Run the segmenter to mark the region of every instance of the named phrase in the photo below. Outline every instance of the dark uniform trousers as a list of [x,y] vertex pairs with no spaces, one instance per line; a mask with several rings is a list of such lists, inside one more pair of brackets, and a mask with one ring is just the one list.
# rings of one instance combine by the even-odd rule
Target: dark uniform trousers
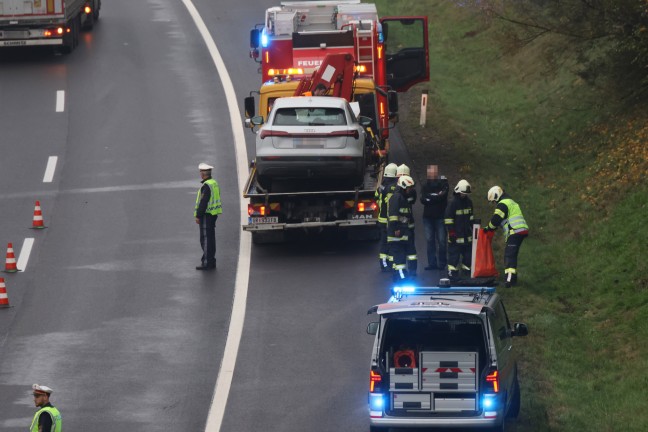
[[517,279],[517,263],[519,251],[522,243],[526,235],[515,234],[511,234],[506,241],[506,246],[504,256],[504,264],[507,282],[516,283]]
[[205,214],[200,220],[199,226],[200,232],[200,242],[203,253],[201,260],[202,265],[206,267],[216,267],[216,260],[215,256],[216,252],[216,245],[215,226],[218,215]]

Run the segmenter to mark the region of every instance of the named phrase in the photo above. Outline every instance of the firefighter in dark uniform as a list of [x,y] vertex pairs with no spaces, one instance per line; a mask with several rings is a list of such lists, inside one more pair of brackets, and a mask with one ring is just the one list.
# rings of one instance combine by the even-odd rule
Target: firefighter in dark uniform
[[62,432],[62,419],[60,411],[50,403],[49,397],[53,391],[52,389],[46,386],[37,384],[32,385],[34,404],[38,409],[33,418],[30,428],[30,432]]
[[[415,241],[415,230],[414,219],[412,216],[409,228],[408,243],[406,254],[406,258],[409,276],[413,277],[417,275],[418,260]],[[400,164],[397,169],[397,178],[406,175],[411,177],[410,168],[404,164]],[[408,201],[412,207],[415,203],[417,199],[417,192],[415,188],[412,188],[408,193]]]
[[389,250],[387,240],[387,218],[388,202],[397,187],[396,179],[397,164],[391,163],[384,168],[383,182],[376,191],[375,195],[379,208],[378,222],[381,235],[381,239],[379,255],[379,259],[380,267],[383,272],[389,271],[392,267],[392,260],[389,254]]
[[473,212],[473,206],[472,202],[468,196],[471,192],[471,187],[467,180],[461,179],[454,188],[454,198],[447,206],[444,220],[448,235],[448,278],[455,279],[459,277],[460,270],[466,271],[469,275],[471,270],[472,246]]
[[517,280],[517,261],[519,250],[523,241],[527,236],[529,232],[529,228],[518,204],[514,201],[498,186],[493,186],[488,192],[487,198],[490,203],[496,204],[496,208],[492,217],[489,223],[483,230],[496,230],[500,225],[503,229],[506,243],[504,258],[505,287],[510,287],[516,284]]
[[390,254],[393,258],[394,282],[403,281],[408,279],[408,275],[406,255],[408,251],[408,244],[411,231],[410,227],[413,222],[413,216],[411,204],[408,198],[411,194],[414,188],[414,181],[410,176],[404,175],[398,178],[398,186],[396,190],[389,200],[388,215],[387,239],[390,250]]
[[194,213],[195,220],[200,228],[200,242],[203,253],[201,260],[201,265],[196,267],[197,270],[214,270],[216,267],[216,249],[215,226],[218,215],[222,213],[222,207],[218,183],[211,176],[211,171],[213,167],[205,163],[200,163],[199,168],[202,185],[197,194]]

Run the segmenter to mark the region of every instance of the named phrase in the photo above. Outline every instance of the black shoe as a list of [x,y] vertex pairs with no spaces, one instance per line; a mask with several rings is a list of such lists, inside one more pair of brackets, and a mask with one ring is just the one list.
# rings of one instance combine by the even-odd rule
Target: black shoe
[[426,270],[436,270],[440,268],[435,265],[429,265],[424,268]]
[[196,270],[215,270],[216,268],[216,266],[214,265],[212,266],[198,266],[197,265]]

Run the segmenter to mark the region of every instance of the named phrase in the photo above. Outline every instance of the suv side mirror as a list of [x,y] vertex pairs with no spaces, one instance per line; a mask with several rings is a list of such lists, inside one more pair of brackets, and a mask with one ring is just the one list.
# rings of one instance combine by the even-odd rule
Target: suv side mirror
[[372,322],[368,324],[367,329],[367,333],[370,335],[376,335],[378,331],[380,323],[378,322]]
[[263,124],[264,122],[263,117],[261,116],[255,116],[250,119],[250,123],[254,126],[259,126]]
[[526,324],[522,323],[518,323],[516,322],[513,329],[512,336],[527,336],[528,334],[528,328]]
[[372,119],[368,117],[362,116],[361,115],[358,119],[359,124],[363,127],[365,128],[370,126],[372,121]]

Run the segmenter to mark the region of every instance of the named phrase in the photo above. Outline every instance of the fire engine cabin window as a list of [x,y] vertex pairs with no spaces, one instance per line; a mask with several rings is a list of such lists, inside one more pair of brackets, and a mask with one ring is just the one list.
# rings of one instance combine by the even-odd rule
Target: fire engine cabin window
[[484,366],[486,361],[486,350],[483,326],[481,320],[470,315],[458,314],[446,314],[432,318],[423,314],[399,314],[399,316],[390,318],[385,323],[385,334],[381,351],[385,355],[381,358],[389,360],[391,366],[391,362],[394,357],[394,353],[406,346],[417,353],[425,351],[448,351],[479,352],[480,368]]
[[343,109],[337,108],[283,108],[278,110],[275,115],[273,124],[279,126],[344,126],[348,124]]

